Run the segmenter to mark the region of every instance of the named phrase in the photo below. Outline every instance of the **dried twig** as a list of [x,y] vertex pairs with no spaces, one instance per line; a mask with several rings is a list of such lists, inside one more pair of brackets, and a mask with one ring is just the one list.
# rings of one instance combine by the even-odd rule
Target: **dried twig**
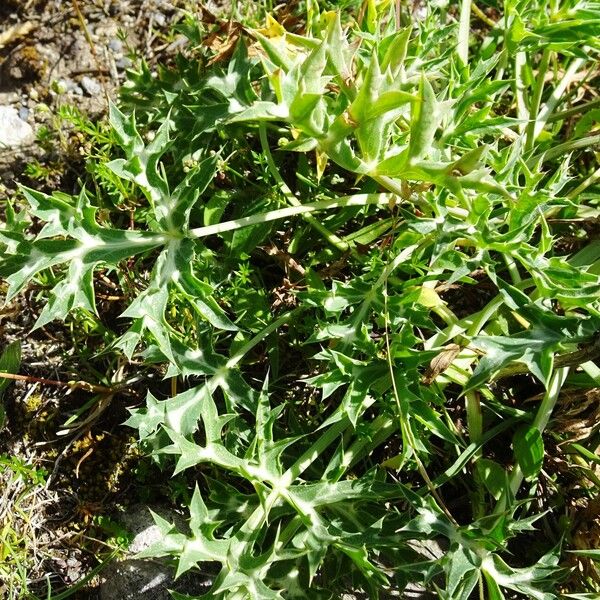
[[124,393],[135,394],[133,391],[125,387],[116,386],[112,387],[103,386],[82,381],[71,381],[65,382],[37,377],[28,375],[22,375],[3,372],[0,372],[0,378],[36,383],[40,383],[60,387],[67,387],[73,390],[79,389],[95,393],[106,394],[113,394],[117,392]]

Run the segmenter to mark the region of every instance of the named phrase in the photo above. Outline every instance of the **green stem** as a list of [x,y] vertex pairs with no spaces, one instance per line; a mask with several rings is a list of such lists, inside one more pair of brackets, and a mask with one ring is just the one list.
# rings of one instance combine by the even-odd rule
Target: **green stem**
[[504,298],[500,295],[498,295],[485,307],[480,312],[475,315],[475,319],[465,333],[468,337],[472,337],[478,335],[489,319],[495,315],[500,307],[504,302]]
[[[372,434],[356,440],[350,448],[344,453],[343,462],[344,470],[351,468],[364,458],[371,455],[374,449],[378,447],[398,429],[398,425],[397,420],[380,414],[373,422],[369,430]],[[343,473],[336,478],[339,479]]]
[[[530,151],[533,147],[536,138],[538,134],[538,118],[544,86],[545,76],[547,71],[550,58],[550,50],[545,49],[540,63],[533,93],[530,104],[529,113],[529,119],[526,137],[525,150]],[[541,126],[543,129],[543,121]]]
[[600,144],[600,135],[593,135],[565,142],[554,146],[542,153],[534,156],[526,161],[526,165],[530,168],[532,168],[539,162],[543,163],[558,156],[564,155],[573,150],[585,148],[598,144]]
[[392,390],[398,412],[397,417],[400,427],[402,438],[402,442],[404,447],[403,452],[407,447],[411,449],[420,474],[432,496],[437,502],[439,506],[453,524],[458,524],[443,501],[432,482],[422,461],[417,450],[417,444],[409,422],[405,417],[395,376],[395,371],[391,353],[391,349],[389,329],[389,311],[388,307],[387,276],[385,280],[386,286],[384,297],[384,312],[386,355],[392,386]]
[[302,520],[299,515],[295,515],[291,520],[285,527],[281,532],[279,536],[278,541],[281,547],[286,547],[302,524]]
[[475,390],[465,393],[466,403],[467,421],[469,434],[469,438],[472,443],[479,444],[481,440],[483,432],[483,420],[480,400],[478,391]]
[[574,200],[586,189],[595,183],[600,179],[600,167],[582,182],[578,186],[568,193],[566,197],[570,200]]
[[[399,180],[386,176],[369,175],[371,178],[382,186],[382,187],[404,199],[406,195],[406,190],[403,189]],[[469,211],[460,207],[447,207],[448,213],[457,218],[462,219],[466,219],[469,215]]]
[[457,323],[458,319],[454,312],[445,304],[439,304],[439,305],[431,307],[432,312],[433,312],[443,320],[447,326],[451,326]]
[[239,229],[249,226],[299,215],[306,217],[309,213],[353,206],[364,206],[372,204],[382,205],[389,205],[390,198],[389,194],[356,194],[356,195],[304,204],[278,209],[263,213],[248,216],[207,226],[192,229],[187,232],[188,237],[199,238]]
[[236,354],[229,358],[226,365],[227,370],[236,366],[248,352],[258,344],[266,337],[275,331],[281,326],[291,319],[292,315],[299,311],[295,309],[283,315],[268,325],[248,341],[245,345],[240,348]]
[[517,265],[514,260],[512,256],[507,253],[504,257],[508,270],[512,280],[513,284],[516,285],[521,282],[521,277]]
[[567,88],[577,76],[579,68],[585,64],[585,59],[578,58],[573,61],[562,78],[559,84],[555,87],[547,101],[543,107],[537,119],[537,123],[535,126],[535,132],[534,137],[537,138],[557,105],[565,100],[565,92]]
[[[483,328],[489,319],[495,315],[504,301],[502,295],[498,295],[486,305],[486,306],[477,313],[459,320],[457,322],[431,337],[424,342],[424,348],[427,350],[437,347],[445,343],[450,339],[464,332],[466,338],[470,338],[478,334]],[[516,286],[519,289],[525,289],[532,286],[533,282],[530,278]]]
[[[483,418],[479,392],[475,390],[465,393],[465,398],[468,430],[470,442],[477,445],[479,448],[473,456],[474,465],[482,455],[481,443],[483,435]],[[481,518],[485,513],[485,496],[483,483],[477,470],[474,470],[473,474],[475,486],[472,496],[472,503],[473,517],[476,519]]]
[[[288,203],[295,207],[303,206],[281,176],[278,168],[274,161],[268,142],[266,131],[266,127],[264,123],[260,123],[259,128],[259,134],[261,147],[266,158],[268,167],[271,174],[277,183],[283,195],[286,199]],[[350,245],[331,232],[319,221],[313,216],[309,214],[303,214],[303,219],[312,227],[317,231],[332,245],[342,252],[346,252],[352,249]]]
[[554,114],[548,117],[547,122],[553,122],[563,120],[581,113],[585,113],[600,106],[600,98],[592,101],[578,105],[570,109],[565,110]]
[[[569,372],[569,367],[556,369],[551,378],[548,388],[538,409],[532,425],[535,428],[541,433],[545,430],[560,394],[560,392]],[[509,482],[510,495],[515,496],[523,482],[524,476],[518,464],[515,464]],[[508,509],[510,501],[510,497],[508,493],[504,493],[498,502],[495,509],[495,513],[499,514]]]
[[500,23],[497,23],[491,19],[474,3],[471,6],[471,10],[473,14],[477,16],[477,17],[491,28],[494,29],[498,27]]
[[[382,273],[367,294],[353,318],[356,324],[356,330],[358,335],[359,329],[364,321],[366,315],[369,308],[375,299],[378,291],[382,286],[386,284],[388,279],[393,271],[401,264],[407,261],[418,248],[423,245],[429,243],[430,235],[423,238],[419,244],[414,244],[403,249],[393,260],[388,263]],[[350,345],[352,341],[348,340],[338,347],[338,351],[342,351]]]
[[346,416],[342,416],[338,422],[331,425],[323,435],[301,455],[291,467],[285,472],[281,478],[282,485],[288,486],[308,468],[323,452],[327,447],[337,439],[349,425],[351,420]]
[[546,393],[539,407],[533,422],[533,427],[537,428],[540,433],[544,431],[547,425],[559,396],[562,387],[569,373],[569,367],[556,369],[551,379]]
[[471,0],[461,0],[458,35],[457,46],[457,53],[459,58],[462,63],[463,67],[468,67],[468,61],[469,40],[470,26]]
[[523,74],[526,64],[526,56],[524,52],[517,52],[515,56],[515,74],[514,91],[517,104],[517,117],[521,122],[519,125],[520,132],[523,133],[525,129],[528,116],[526,96],[526,87]]

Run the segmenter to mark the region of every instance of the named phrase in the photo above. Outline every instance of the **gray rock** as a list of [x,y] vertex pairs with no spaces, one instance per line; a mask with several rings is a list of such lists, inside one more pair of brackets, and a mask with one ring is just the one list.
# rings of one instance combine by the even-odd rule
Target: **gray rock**
[[0,105],[11,105],[20,102],[20,95],[15,91],[0,91]]
[[108,43],[108,48],[114,53],[118,53],[122,52],[123,48],[123,44],[121,40],[117,38],[112,38]]
[[24,120],[20,117],[18,112],[14,107],[8,106],[0,106],[0,148],[13,148],[29,144],[34,141],[34,132],[32,127]]
[[68,55],[62,57],[67,62],[71,61],[76,64],[78,69],[83,70],[96,68],[96,60],[91,50],[88,42],[83,33],[75,33],[73,36],[73,42],[69,47]]
[[127,57],[123,57],[118,60],[115,62],[117,68],[123,70],[128,68],[132,66],[132,61]]
[[127,559],[111,564],[104,572],[105,579],[100,588],[100,600],[170,600],[172,596],[167,592],[173,582],[171,571],[164,565],[146,560]]
[[[100,586],[100,600],[173,600],[168,589],[174,589],[182,593],[199,595],[207,592],[211,584],[211,576],[194,573],[185,574],[175,582],[174,577],[174,569],[163,560],[155,559],[138,559],[132,557],[110,563],[102,574],[103,580]],[[148,508],[141,506],[132,509],[121,517],[121,521],[134,537],[129,547],[129,554],[134,555],[146,549],[161,538],[160,530],[155,524]],[[155,512],[168,521],[176,523],[179,530],[183,532],[187,531],[187,527],[181,516],[173,511],[152,507]]]
[[85,91],[88,95],[93,97],[98,96],[102,93],[102,88],[100,84],[95,79],[85,76],[81,80],[81,86]]
[[133,540],[129,547],[129,552],[132,554],[138,553],[148,548],[153,544],[162,538],[159,527],[156,525],[150,509],[163,518],[171,523],[175,523],[178,529],[185,534],[189,532],[187,524],[181,515],[172,510],[154,506],[150,507],[142,505],[137,505],[121,516],[121,521],[126,528],[133,536]]

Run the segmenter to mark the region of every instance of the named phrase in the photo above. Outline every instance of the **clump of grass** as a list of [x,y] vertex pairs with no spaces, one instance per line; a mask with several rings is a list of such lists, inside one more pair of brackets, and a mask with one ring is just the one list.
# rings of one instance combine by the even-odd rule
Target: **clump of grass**
[[16,457],[3,454],[0,458],[0,487],[2,491],[0,497],[0,593],[3,597],[12,599],[31,598],[29,586],[31,573],[40,571],[41,562],[44,557],[44,541],[39,538],[45,521],[45,506],[53,496],[52,492],[48,492],[44,486],[47,472],[23,461]]

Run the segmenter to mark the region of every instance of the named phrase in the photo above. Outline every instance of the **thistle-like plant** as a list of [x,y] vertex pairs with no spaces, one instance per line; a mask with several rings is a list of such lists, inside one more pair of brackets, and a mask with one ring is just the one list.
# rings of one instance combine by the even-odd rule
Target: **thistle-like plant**
[[[546,522],[546,537],[537,556],[511,558],[515,540],[525,539],[543,517],[530,501],[544,472],[544,435],[564,386],[598,386],[600,249],[580,228],[578,251],[563,250],[564,225],[589,224],[597,209],[597,170],[587,174],[589,153],[597,142],[597,115],[585,101],[588,82],[596,80],[598,4],[591,2],[536,3],[511,0],[496,8],[494,19],[466,1],[455,12],[430,1],[420,21],[396,10],[394,3],[368,1],[358,22],[308,3],[305,33],[290,33],[272,17],[261,30],[246,30],[225,66],[203,67],[202,59],[181,58],[176,68],[152,78],[143,66],[124,93],[123,109],[111,108],[111,123],[121,156],[96,168],[96,187],[135,204],[135,228],[119,227],[118,203],[100,220],[97,198],[84,190],[75,198],[23,190],[32,217],[45,224],[34,236],[12,212],[0,235],[6,253],[0,265],[12,298],[38,274],[53,268],[56,281],[37,325],[67,317],[73,310],[95,311],[94,274],[101,268],[121,279],[140,277],[128,296],[114,350],[166,365],[165,376],[185,381],[186,390],[165,399],[154,389],[128,421],[159,463],[196,476],[187,534],[156,516],[163,538],[144,555],[177,557],[178,575],[209,561],[220,567],[207,598],[327,598],[349,588],[377,597],[381,589],[418,583],[447,599],[525,597],[547,600],[558,597],[562,534]],[[434,538],[445,551],[428,558],[419,542]],[[525,405],[522,400],[539,392],[541,403]],[[138,106],[137,117],[125,115],[127,107]]]

